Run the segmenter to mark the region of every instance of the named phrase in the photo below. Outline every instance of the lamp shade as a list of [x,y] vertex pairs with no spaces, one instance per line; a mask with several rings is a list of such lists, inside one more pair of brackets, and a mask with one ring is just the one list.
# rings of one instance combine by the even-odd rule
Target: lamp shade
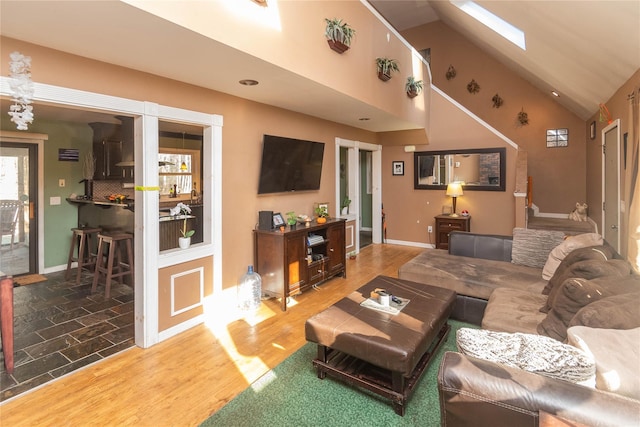
[[462,183],[458,182],[452,182],[447,185],[446,195],[452,197],[459,197],[463,195]]

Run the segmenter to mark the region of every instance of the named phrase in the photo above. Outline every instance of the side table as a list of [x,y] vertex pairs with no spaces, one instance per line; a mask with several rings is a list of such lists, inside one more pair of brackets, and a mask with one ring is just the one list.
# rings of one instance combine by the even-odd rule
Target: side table
[[449,244],[449,233],[452,231],[463,231],[470,232],[470,226],[471,216],[439,215],[435,217],[436,248],[437,249],[444,249],[448,250]]

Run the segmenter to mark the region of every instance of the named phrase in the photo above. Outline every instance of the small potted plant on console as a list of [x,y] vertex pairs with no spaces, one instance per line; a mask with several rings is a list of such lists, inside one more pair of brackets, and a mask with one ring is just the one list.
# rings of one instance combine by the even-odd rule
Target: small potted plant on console
[[328,213],[327,206],[323,205],[320,205],[314,209],[317,216],[317,223],[321,224],[326,223],[327,219],[329,215]]
[[295,212],[291,211],[289,212],[287,212],[287,223],[292,229],[296,227],[297,221],[297,217]]

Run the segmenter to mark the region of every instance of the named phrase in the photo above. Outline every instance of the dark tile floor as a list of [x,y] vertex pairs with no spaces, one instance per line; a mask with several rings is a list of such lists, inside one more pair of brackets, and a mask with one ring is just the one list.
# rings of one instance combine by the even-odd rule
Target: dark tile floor
[[46,275],[48,281],[14,288],[14,350],[15,366],[13,374],[8,374],[4,367],[4,361],[0,352],[0,401],[4,401],[57,378],[123,350],[134,346],[134,294],[131,286],[112,283],[110,299],[104,298],[104,286],[99,286],[97,293],[91,294],[92,273],[83,272],[80,285],[75,285],[75,269],[70,280],[65,280],[65,271]]

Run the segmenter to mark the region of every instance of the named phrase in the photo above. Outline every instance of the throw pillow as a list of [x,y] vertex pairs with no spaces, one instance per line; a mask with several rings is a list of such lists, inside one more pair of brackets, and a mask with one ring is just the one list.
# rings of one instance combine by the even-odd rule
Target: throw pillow
[[568,342],[591,356],[595,360],[596,370],[596,388],[620,394],[640,401],[640,376],[637,371],[640,364],[640,328],[626,330],[610,329],[597,329],[581,326],[575,326],[568,329]]
[[578,278],[593,279],[599,277],[612,276],[620,278],[631,275],[631,265],[625,260],[612,259],[608,261],[593,260],[581,261],[573,264],[558,277],[554,276],[554,280],[558,281],[551,290],[548,297],[547,302],[541,309],[542,312],[548,312],[552,305],[559,289],[566,279],[573,278]]
[[545,287],[542,292],[543,295],[548,295],[553,287],[558,284],[558,277],[561,277],[567,269],[577,262],[589,260],[596,260],[607,261],[613,258],[613,250],[608,246],[593,246],[595,247],[580,248],[573,251],[564,258]]
[[582,351],[574,347],[544,336],[530,334],[497,332],[479,329],[462,328],[457,331],[456,340],[459,352],[474,357],[558,379],[574,382],[586,381],[593,377],[595,370],[594,361]]
[[569,278],[559,287],[547,316],[537,325],[537,332],[563,342],[566,338],[567,329],[571,321],[578,311],[587,305],[594,302],[613,295],[632,293],[640,290],[640,278],[633,276],[622,278],[614,276],[608,276],[589,280],[582,278]]
[[640,291],[635,293],[614,295],[600,300],[586,306],[579,310],[571,321],[569,326],[585,326],[594,328],[613,329],[631,329],[640,327]]
[[603,243],[603,237],[597,233],[585,233],[574,236],[569,236],[560,244],[551,251],[543,268],[542,277],[546,280],[550,280],[563,259],[570,253],[576,249],[595,246],[601,246]]
[[564,238],[564,233],[559,231],[538,230],[532,229],[515,228],[513,231],[512,256],[512,263],[543,269],[544,266],[551,250],[562,242]]

